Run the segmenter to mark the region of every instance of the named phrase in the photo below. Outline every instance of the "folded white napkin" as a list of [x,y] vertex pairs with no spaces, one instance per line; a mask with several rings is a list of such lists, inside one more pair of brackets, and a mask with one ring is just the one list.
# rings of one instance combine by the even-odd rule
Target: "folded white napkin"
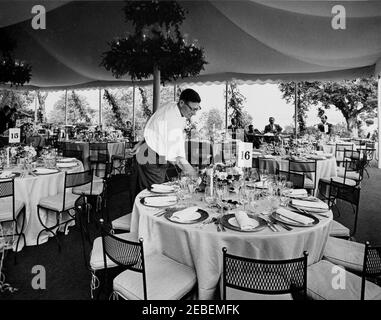
[[290,222],[296,222],[292,220],[295,220],[300,223],[305,224],[309,224],[313,222],[314,220],[310,218],[291,211],[283,208],[278,208],[276,211],[276,213],[284,218],[289,218]]
[[176,212],[172,214],[171,219],[175,221],[189,221],[198,219],[200,217],[200,213],[197,212],[198,208],[197,206],[193,206]]
[[172,186],[160,184],[154,184],[151,186],[151,190],[153,191],[160,192],[172,192],[174,191],[174,187]]
[[235,217],[239,226],[241,229],[242,230],[250,230],[255,228],[256,226],[252,219],[249,218],[246,212],[242,211],[239,211],[235,213]]
[[316,209],[329,210],[329,208],[327,204],[321,201],[315,202],[301,200],[293,199],[291,204],[300,207],[311,208]]
[[0,175],[0,178],[3,179],[5,179],[13,177],[14,175],[13,173],[9,171],[5,171],[4,173],[3,171]]
[[177,200],[176,196],[160,196],[156,197],[147,197],[144,199],[144,203],[147,205],[156,206],[162,206],[169,205],[173,204],[177,202]]
[[308,196],[307,191],[308,190],[302,189],[295,189],[291,190],[288,194],[290,196],[301,197],[306,196],[306,197]]

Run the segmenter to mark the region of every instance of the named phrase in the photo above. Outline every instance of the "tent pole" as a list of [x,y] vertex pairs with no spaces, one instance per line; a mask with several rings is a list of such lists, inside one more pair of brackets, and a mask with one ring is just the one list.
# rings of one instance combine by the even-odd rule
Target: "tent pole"
[[133,106],[132,123],[132,133],[133,139],[135,142],[135,85],[133,85]]
[[295,105],[295,116],[294,120],[295,126],[295,137],[297,140],[298,134],[298,130],[297,126],[298,120],[298,84],[299,83],[295,82],[295,95],[294,99]]
[[102,90],[103,89],[99,88],[99,124],[101,127],[102,123]]
[[35,106],[34,119],[35,125],[37,125],[37,118],[38,114],[37,110],[38,96],[37,96],[38,94],[36,90],[35,102]]
[[225,130],[227,130],[228,124],[228,81],[226,81],[225,86],[226,86],[225,91],[226,89],[225,100]]
[[176,101],[176,84],[174,84],[174,101]]
[[378,108],[377,112],[378,124],[378,163],[378,168],[381,169],[381,129],[380,131],[381,125],[381,76],[379,73],[378,77],[377,92],[377,102]]
[[67,119],[68,121],[67,116],[67,88],[65,91],[65,127],[67,124]]

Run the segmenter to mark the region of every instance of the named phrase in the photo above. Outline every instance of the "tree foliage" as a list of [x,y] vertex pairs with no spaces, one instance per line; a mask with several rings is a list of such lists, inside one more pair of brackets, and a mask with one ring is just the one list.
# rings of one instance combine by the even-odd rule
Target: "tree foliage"
[[45,123],[47,119],[46,117],[46,113],[45,102],[47,98],[48,94],[48,92],[42,93],[41,91],[37,91],[36,94],[38,101],[37,119],[39,123]]
[[[68,93],[67,110],[67,120],[68,124],[77,124],[92,125],[95,114],[95,110],[90,108],[86,98],[79,96],[75,91],[71,91],[71,93]],[[65,93],[60,98],[54,105],[53,111],[50,112],[48,121],[57,124],[65,124]]]
[[252,121],[252,117],[248,119],[248,113],[243,110],[246,99],[244,95],[239,91],[238,84],[235,82],[229,82],[228,87],[228,91],[224,90],[224,95],[226,100],[226,93],[228,96],[228,111],[230,111],[229,118],[228,120],[235,119],[238,127],[242,128],[250,122]]
[[132,108],[132,93],[125,89],[109,90],[105,89],[103,98],[108,103],[104,105],[103,114],[103,123],[107,126],[111,126],[117,129],[123,130],[126,125],[126,121],[129,120]]
[[[310,106],[319,106],[319,115],[322,115],[324,110],[335,106],[342,114],[346,121],[348,130],[352,135],[356,136],[361,125],[361,119],[372,117],[376,117],[377,99],[377,82],[375,78],[362,78],[361,79],[321,82],[300,82],[298,87],[299,97],[299,110],[301,110],[303,117]],[[279,87],[283,94],[283,98],[288,102],[293,102],[294,96],[294,88],[293,83],[282,83]]]
[[217,130],[220,130],[224,128],[224,116],[223,112],[219,109],[217,108],[213,108],[206,112],[204,112],[201,116],[202,121],[202,125],[201,129],[209,136],[211,136],[214,128]]

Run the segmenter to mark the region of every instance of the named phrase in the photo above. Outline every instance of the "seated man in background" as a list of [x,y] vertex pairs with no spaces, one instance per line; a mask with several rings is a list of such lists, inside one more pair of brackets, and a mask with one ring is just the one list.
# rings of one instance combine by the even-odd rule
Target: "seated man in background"
[[333,125],[327,122],[327,116],[325,115],[324,114],[321,118],[321,123],[318,124],[318,128],[320,132],[330,135],[333,133]]
[[282,131],[283,129],[277,124],[275,124],[275,119],[274,117],[270,117],[269,120],[269,124],[265,126],[264,130],[264,134],[271,134],[275,136],[276,137],[265,137],[265,141],[268,142],[279,141],[279,137],[278,136]]
[[257,149],[259,149],[261,144],[261,138],[258,136],[255,135],[260,134],[262,133],[257,129],[254,129],[252,124],[251,123],[248,127],[248,131],[245,134],[245,142],[248,142],[253,143],[253,147]]

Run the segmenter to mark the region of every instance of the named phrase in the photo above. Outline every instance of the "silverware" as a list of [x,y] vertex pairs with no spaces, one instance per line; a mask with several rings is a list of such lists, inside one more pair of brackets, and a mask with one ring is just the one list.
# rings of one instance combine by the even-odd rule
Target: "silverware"
[[267,226],[274,232],[279,232],[280,230],[270,221],[268,217],[262,214],[259,214],[258,217],[262,219],[262,220],[266,222]]
[[221,219],[218,219],[218,222],[220,227],[223,232],[226,232],[226,230],[222,223],[221,224]]
[[282,227],[288,231],[292,231],[294,229],[292,228],[286,224],[276,220],[273,218],[269,218],[272,220],[273,224],[278,224]]
[[158,211],[158,212],[154,214],[154,216],[159,217],[160,217],[166,213],[166,210],[162,210]]

